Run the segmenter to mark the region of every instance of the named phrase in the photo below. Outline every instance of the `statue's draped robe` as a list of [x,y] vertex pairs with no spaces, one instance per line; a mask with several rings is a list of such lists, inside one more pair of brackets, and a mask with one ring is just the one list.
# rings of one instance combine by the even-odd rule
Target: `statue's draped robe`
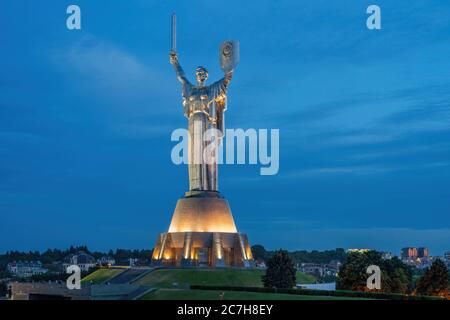
[[218,191],[218,185],[217,154],[218,149],[209,148],[210,160],[205,159],[204,155],[204,151],[211,142],[209,140],[216,143],[216,147],[220,142],[221,134],[205,141],[205,135],[208,129],[217,129],[222,133],[224,129],[224,112],[226,109],[226,91],[231,78],[232,72],[228,73],[225,77],[209,86],[195,86],[190,83],[185,76],[179,64],[174,65],[178,79],[183,84],[182,91],[184,113],[188,120],[189,139],[188,144],[189,178],[190,190],[197,190]]

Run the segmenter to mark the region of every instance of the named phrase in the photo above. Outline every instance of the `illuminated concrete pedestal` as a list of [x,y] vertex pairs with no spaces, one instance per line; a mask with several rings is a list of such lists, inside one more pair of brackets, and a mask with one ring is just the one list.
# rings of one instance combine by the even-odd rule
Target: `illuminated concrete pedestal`
[[178,266],[183,267],[199,266],[212,267],[251,267],[253,259],[247,236],[238,232],[233,219],[227,200],[221,196],[219,192],[211,191],[190,191],[182,198],[178,200],[168,232],[159,235],[153,252],[152,265]]

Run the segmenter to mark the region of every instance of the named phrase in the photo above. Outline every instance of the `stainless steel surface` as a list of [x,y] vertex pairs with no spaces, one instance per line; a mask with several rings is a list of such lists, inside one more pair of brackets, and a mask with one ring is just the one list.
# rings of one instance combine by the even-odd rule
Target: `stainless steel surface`
[[220,45],[219,56],[221,69],[226,73],[231,71],[235,69],[239,62],[239,42],[237,41],[225,41]]
[[176,17],[175,12],[172,16],[172,21],[171,38],[171,50],[172,52],[176,52]]
[[[205,162],[204,155],[204,151],[210,142],[205,142],[205,135],[208,129],[217,129],[221,133],[224,129],[224,113],[227,107],[227,90],[233,74],[233,68],[237,65],[238,55],[238,47],[237,42],[228,41],[229,46],[221,47],[224,51],[224,60],[226,72],[223,78],[210,85],[205,84],[208,77],[208,73],[207,69],[201,66],[197,67],[195,72],[197,84],[193,85],[188,79],[178,60],[178,55],[173,49],[169,55],[169,59],[175,70],[178,81],[182,84],[182,102],[184,114],[188,119],[189,141],[188,159],[189,163],[189,190],[201,190],[218,191],[217,150],[212,153],[212,158],[216,160],[209,162]],[[220,136],[217,143],[220,143]]]

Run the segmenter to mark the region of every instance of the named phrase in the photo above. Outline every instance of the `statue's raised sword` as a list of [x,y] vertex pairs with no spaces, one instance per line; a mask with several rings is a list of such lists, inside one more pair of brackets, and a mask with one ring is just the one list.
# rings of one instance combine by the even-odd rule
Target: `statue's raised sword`
[[172,15],[171,36],[171,51],[172,53],[176,53],[176,15],[174,12]]

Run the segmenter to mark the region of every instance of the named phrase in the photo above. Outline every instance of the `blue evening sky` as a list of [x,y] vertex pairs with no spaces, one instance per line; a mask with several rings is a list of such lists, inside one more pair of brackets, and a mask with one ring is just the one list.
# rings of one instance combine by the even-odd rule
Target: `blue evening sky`
[[[166,231],[177,200],[187,189],[187,167],[172,164],[170,135],[173,129],[187,126],[181,107],[180,86],[168,61],[170,42],[170,15],[175,10],[178,20],[178,48],[182,65],[192,80],[195,67],[201,63],[209,69],[211,82],[222,76],[218,60],[218,46],[224,39],[240,40],[241,60],[229,90],[229,103],[226,115],[228,128],[280,128],[280,172],[274,176],[259,176],[259,165],[220,166],[220,189],[229,201],[239,230],[247,233],[252,244],[260,243],[268,248],[307,249],[366,247],[397,252],[403,246],[429,246],[433,255],[450,249],[450,3],[446,1],[345,1],[149,1],[141,0],[119,1],[2,1],[0,11],[0,252],[12,249],[26,250],[84,244],[94,249],[125,248],[152,248],[158,233]],[[372,32],[366,28],[366,9],[369,4],[379,4],[382,10],[382,30]],[[70,31],[66,28],[66,7],[77,3],[82,9],[82,30]]]

